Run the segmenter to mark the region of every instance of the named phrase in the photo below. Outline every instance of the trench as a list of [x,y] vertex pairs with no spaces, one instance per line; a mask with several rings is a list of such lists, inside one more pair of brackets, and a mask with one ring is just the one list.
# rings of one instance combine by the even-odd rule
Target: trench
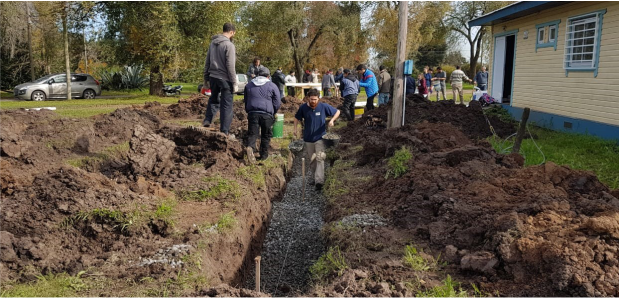
[[[324,198],[321,192],[316,190],[310,181],[309,161],[306,161],[306,184],[303,183],[301,154],[296,154],[294,159],[290,177],[287,183],[285,192],[280,200],[272,201],[272,208],[263,242],[256,254],[246,260],[244,274],[244,288],[255,290],[255,271],[254,256],[261,255],[261,276],[260,291],[276,297],[289,296],[300,296],[309,290],[310,282],[309,268],[326,250],[324,241],[320,234],[323,223],[322,217],[325,205]],[[302,201],[302,192],[305,186],[305,197]]]

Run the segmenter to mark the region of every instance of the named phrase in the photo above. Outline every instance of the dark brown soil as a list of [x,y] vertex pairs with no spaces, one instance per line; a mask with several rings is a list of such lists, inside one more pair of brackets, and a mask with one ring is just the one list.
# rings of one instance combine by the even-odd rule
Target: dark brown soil
[[[232,139],[218,132],[162,123],[163,119],[201,119],[206,107],[206,97],[197,95],[166,107],[155,103],[118,110],[112,113],[85,119],[60,118],[54,112],[0,111],[1,124],[0,131],[0,184],[1,188],[0,275],[3,282],[35,280],[38,274],[67,272],[73,276],[83,270],[96,276],[104,276],[117,287],[115,291],[95,289],[89,295],[109,293],[137,295],[125,281],[135,282],[139,286],[144,277],[151,277],[163,285],[193,270],[204,276],[209,284],[238,283],[247,266],[258,253],[257,249],[265,232],[271,206],[270,199],[277,199],[285,186],[286,158],[273,159],[278,166],[265,173],[265,187],[257,189],[250,179],[238,176],[237,170],[245,166],[243,145],[240,138]],[[201,269],[187,263],[182,266],[157,263],[140,266],[141,259],[153,257],[158,251],[176,244],[191,245],[190,252],[201,258]],[[204,202],[183,201],[180,193],[207,190],[215,185],[204,177],[220,177],[236,183],[238,196],[223,193]],[[231,214],[238,220],[233,229],[227,233],[211,232],[205,235],[202,226],[214,224],[224,214]],[[173,223],[154,215],[159,205],[174,197],[175,192],[177,196]],[[248,126],[242,105],[235,103],[234,131],[243,137]],[[186,289],[176,288],[176,294],[197,295],[201,288]],[[242,292],[231,288],[220,295],[258,295],[248,291]],[[213,292],[205,288],[205,295]]]
[[[416,97],[408,97],[406,126],[396,129],[384,129],[388,108],[375,109],[341,130],[343,141],[337,150],[338,158],[356,162],[343,178],[347,193],[330,198],[331,204],[326,214],[326,221],[334,223],[351,213],[376,212],[390,221],[389,226],[346,232],[328,232],[327,236],[333,246],[339,245],[351,267],[342,276],[331,279],[329,285],[316,287],[316,293],[323,295],[344,295],[379,296],[411,296],[417,293],[403,286],[406,281],[418,281],[418,291],[429,290],[449,274],[472,293],[469,283],[473,283],[484,293],[505,296],[618,296],[618,190],[613,191],[604,185],[590,172],[574,170],[548,162],[544,165],[523,168],[523,158],[518,155],[498,155],[483,138],[491,134],[479,106],[466,107],[448,102],[433,103]],[[403,248],[409,244],[423,249],[425,258],[439,257],[447,262],[447,266],[430,272],[416,272],[402,264]],[[399,178],[388,177],[387,159],[403,146],[408,147],[414,156],[407,163],[409,171]],[[512,126],[488,117],[500,137],[513,133]],[[372,276],[371,281],[360,277]]]

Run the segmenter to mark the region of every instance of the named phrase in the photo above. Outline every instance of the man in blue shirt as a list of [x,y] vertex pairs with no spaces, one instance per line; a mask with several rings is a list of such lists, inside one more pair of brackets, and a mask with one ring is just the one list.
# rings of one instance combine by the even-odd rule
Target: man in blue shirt
[[314,174],[314,182],[317,190],[321,190],[324,183],[324,162],[326,157],[324,144],[322,138],[326,133],[326,116],[333,116],[328,124],[331,128],[340,115],[340,111],[326,103],[319,103],[319,91],[315,89],[309,89],[307,97],[307,103],[302,104],[295,115],[294,126],[294,137],[297,138],[298,134],[297,126],[300,121],[304,121],[303,138],[305,145],[306,157],[311,161],[310,165],[311,169]]
[[474,79],[474,84],[478,86],[482,92],[487,90],[488,76],[488,72],[486,71],[486,67],[482,66],[481,69],[476,75]]
[[254,153],[256,150],[256,141],[260,131],[261,136],[260,153],[260,160],[267,159],[270,142],[272,135],[272,128],[275,119],[274,117],[281,105],[280,92],[277,86],[269,80],[270,73],[266,66],[258,70],[257,75],[251,82],[246,85],[244,91],[244,99],[245,109],[248,114],[248,134],[246,152],[250,162],[254,161]]
[[366,107],[367,111],[374,109],[374,100],[379,90],[377,81],[376,77],[372,71],[368,69],[364,64],[361,64],[356,67],[357,72],[360,77],[360,87],[364,87],[367,97],[367,102]]

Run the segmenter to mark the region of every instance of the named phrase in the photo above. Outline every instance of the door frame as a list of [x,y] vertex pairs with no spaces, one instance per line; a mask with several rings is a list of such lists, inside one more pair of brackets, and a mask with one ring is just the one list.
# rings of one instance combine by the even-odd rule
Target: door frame
[[[510,106],[513,106],[513,101],[514,97],[513,95],[516,64],[516,59],[518,35],[519,29],[512,30],[499,33],[493,35],[493,66],[492,70],[495,71],[495,60],[496,56],[494,53],[496,41],[497,38],[507,36],[514,35],[515,37],[514,49],[513,60],[512,81],[510,93]],[[493,84],[489,87],[492,89],[488,90],[493,94],[492,88],[495,83],[493,80]],[[504,68],[505,70],[505,65]],[[502,100],[504,99],[499,99]]]

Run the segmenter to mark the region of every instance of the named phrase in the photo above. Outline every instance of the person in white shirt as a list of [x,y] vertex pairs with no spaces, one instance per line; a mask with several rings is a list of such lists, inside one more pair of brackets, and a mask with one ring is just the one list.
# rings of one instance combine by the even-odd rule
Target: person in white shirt
[[472,80],[468,78],[464,72],[459,68],[461,68],[460,66],[456,66],[456,70],[451,73],[450,79],[452,88],[453,95],[453,99],[456,103],[456,99],[457,93],[458,93],[461,105],[462,104],[464,103],[463,98],[463,85],[462,87],[463,80],[467,80],[467,81],[471,82]]
[[[297,81],[295,75],[295,71],[290,71],[289,76],[288,74],[285,78],[285,83],[297,83]],[[287,95],[290,96],[295,96],[295,87],[293,86],[287,86]]]

